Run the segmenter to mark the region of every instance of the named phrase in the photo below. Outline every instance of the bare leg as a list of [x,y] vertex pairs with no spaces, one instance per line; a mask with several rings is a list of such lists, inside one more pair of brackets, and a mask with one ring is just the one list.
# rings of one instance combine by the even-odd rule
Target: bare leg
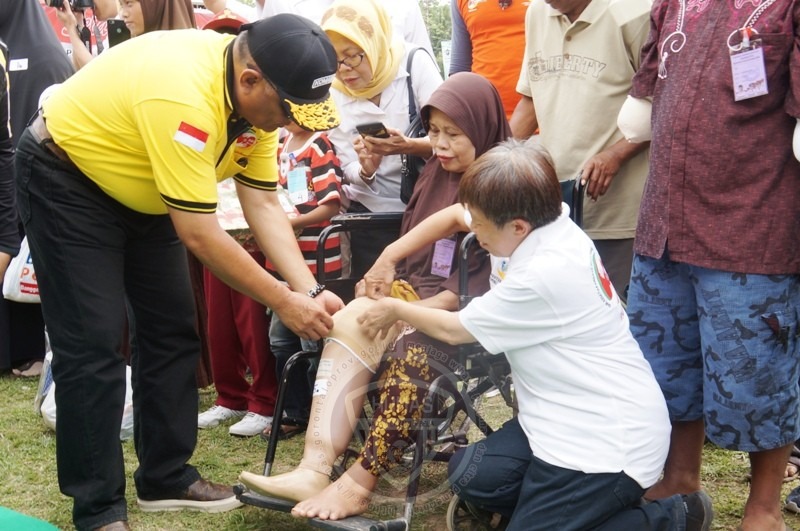
[[238,479],[248,487],[260,493],[295,501],[304,500],[318,493],[331,484],[329,478],[334,460],[344,452],[352,437],[353,430],[364,401],[366,389],[381,358],[392,338],[397,336],[399,327],[382,340],[373,340],[362,335],[355,319],[373,300],[360,297],[335,315],[335,325],[332,337],[341,342],[329,341],[324,347],[314,387],[310,420],[306,433],[303,457],[297,469],[287,473],[269,477],[244,471]]
[[355,515],[361,514],[367,510],[371,494],[378,482],[378,478],[370,473],[357,462],[346,471],[343,476],[323,490],[319,494],[297,504],[292,510],[292,515],[297,517],[310,518],[315,517],[325,520],[336,520]]
[[[326,389],[320,389],[315,384],[315,393],[312,400],[311,415],[306,433],[303,457],[297,468],[291,472],[269,477],[244,471],[240,476],[240,481],[257,492],[295,501],[303,500],[318,493],[330,484],[329,476],[335,459],[344,452],[351,438],[357,417],[363,404],[364,391],[373,374],[340,345],[335,343],[327,343],[320,364],[320,373],[329,371],[331,366],[336,368],[336,374],[328,374]],[[318,373],[318,384],[324,375]]]
[[649,489],[645,494],[645,499],[652,500],[664,498],[677,494],[689,494],[700,490],[700,469],[702,457],[702,452],[705,436],[703,419],[689,422],[673,422],[670,443],[670,448],[665,467],[663,478]]
[[744,531],[783,531],[785,526],[780,508],[781,489],[787,460],[791,454],[792,444],[783,447],[766,451],[749,453],[752,476],[749,495],[745,506],[744,515],[740,529]]
[[[294,516],[335,520],[366,512],[371,495],[378,482],[380,470],[390,468],[402,452],[403,444],[398,444],[412,438],[422,412],[419,406],[427,393],[427,383],[439,373],[438,363],[429,363],[428,352],[438,352],[437,346],[417,331],[406,337],[409,343],[403,342],[402,355],[390,357],[380,366],[384,368],[380,375],[381,387],[377,405],[372,417],[372,428],[365,441],[364,448],[358,461],[352,465],[342,477],[317,495],[296,505],[292,512]],[[437,355],[439,361],[446,358]]]

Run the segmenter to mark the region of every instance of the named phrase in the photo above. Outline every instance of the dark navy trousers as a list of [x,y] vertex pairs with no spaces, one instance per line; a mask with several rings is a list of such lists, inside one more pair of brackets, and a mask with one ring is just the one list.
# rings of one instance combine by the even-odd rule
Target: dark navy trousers
[[79,170],[53,156],[26,131],[18,144],[16,159],[18,206],[28,236],[37,273],[44,316],[53,350],[53,375],[56,385],[57,427],[56,432],[58,477],[61,491],[74,499],[73,519],[77,529],[91,529],[126,517],[124,458],[119,437],[125,392],[125,361],[120,351],[128,301],[132,314],[133,355],[131,359],[135,430],[134,443],[140,465],[134,475],[138,495],[151,498],[170,497],[199,479],[199,473],[187,463],[196,446],[198,397],[195,374],[200,347],[195,321],[195,310],[188,274],[185,249],[178,238],[168,215],[149,215],[135,212],[111,198]]
[[515,417],[487,438],[458,451],[449,462],[449,476],[453,491],[461,498],[481,508],[510,517],[507,531],[557,530],[562,531],[600,530],[607,531],[634,530],[685,531],[685,508],[680,495],[642,505],[639,501],[646,490],[623,472],[615,473],[589,474],[551,465],[532,455],[527,437]]

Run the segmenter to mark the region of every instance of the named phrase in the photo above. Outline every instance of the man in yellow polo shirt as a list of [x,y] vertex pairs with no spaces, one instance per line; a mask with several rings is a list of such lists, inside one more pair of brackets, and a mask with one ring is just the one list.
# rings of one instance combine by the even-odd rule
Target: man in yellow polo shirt
[[[134,340],[132,361],[136,450],[140,465],[134,475],[139,507],[145,511],[188,509],[220,512],[240,505],[230,487],[208,482],[189,464],[196,442],[198,398],[194,377],[199,347],[185,248],[195,254],[218,278],[277,312],[283,322],[304,338],[319,339],[328,333],[342,301],[317,284],[305,265],[277,196],[276,130],[291,120],[312,131],[334,128],[339,121],[328,91],[337,67],[335,50],[317,25],[294,15],[280,15],[245,26],[239,37],[195,30],[153,32],[119,45],[100,56],[58,88],[20,139],[16,160],[19,208],[35,258],[45,319],[54,353],[53,367],[58,415],[56,435],[59,483],[63,493],[74,498],[73,520],[78,529],[128,530],[123,457],[118,437],[125,390],[125,363],[118,349],[128,301]],[[217,182],[232,175],[248,222],[260,246],[292,287],[288,288],[269,275],[216,222]]]

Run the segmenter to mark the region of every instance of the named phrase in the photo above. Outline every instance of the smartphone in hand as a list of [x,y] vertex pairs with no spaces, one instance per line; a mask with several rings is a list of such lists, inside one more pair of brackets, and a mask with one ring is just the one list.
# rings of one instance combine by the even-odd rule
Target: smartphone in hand
[[389,138],[389,134],[385,126],[380,122],[373,122],[371,123],[361,124],[356,126],[357,131],[364,137]]
[[109,46],[112,47],[126,40],[130,39],[131,35],[129,30],[122,19],[107,19],[107,26]]

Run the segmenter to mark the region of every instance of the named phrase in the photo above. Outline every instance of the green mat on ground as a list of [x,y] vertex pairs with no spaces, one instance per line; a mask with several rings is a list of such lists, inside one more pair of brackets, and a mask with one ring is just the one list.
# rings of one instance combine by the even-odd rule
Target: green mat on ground
[[58,531],[58,528],[47,522],[14,511],[4,507],[0,507],[0,529],[4,530],[27,531]]

